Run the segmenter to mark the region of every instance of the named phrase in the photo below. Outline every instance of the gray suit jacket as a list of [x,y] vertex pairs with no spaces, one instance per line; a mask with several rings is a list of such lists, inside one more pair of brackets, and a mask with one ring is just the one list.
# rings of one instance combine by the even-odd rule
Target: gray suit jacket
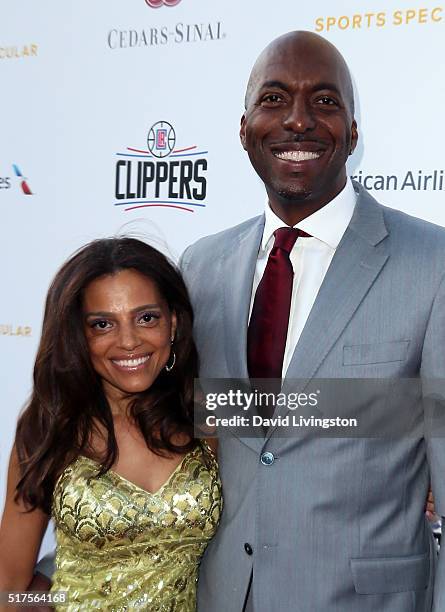
[[[438,438],[427,440],[417,436],[404,436],[394,440],[361,438],[280,438],[272,427],[266,439],[246,439],[234,435],[220,440],[219,459],[225,502],[221,525],[205,554],[200,571],[198,609],[203,612],[241,612],[253,568],[252,595],[255,612],[420,612],[445,610],[445,559],[441,559],[436,570],[430,530],[423,513],[430,476],[438,513],[445,516],[445,440]],[[353,218],[338,247],[294,353],[285,379],[340,378],[445,378],[445,230],[379,204],[356,184],[359,195]],[[185,251],[181,264],[195,311],[195,332],[203,378],[247,378],[246,341],[251,288],[265,218],[261,216],[215,235],[200,240]],[[276,456],[273,465],[265,466],[258,459],[266,449]],[[250,544],[254,554],[246,554],[245,543]],[[434,573],[435,591],[432,604]]]

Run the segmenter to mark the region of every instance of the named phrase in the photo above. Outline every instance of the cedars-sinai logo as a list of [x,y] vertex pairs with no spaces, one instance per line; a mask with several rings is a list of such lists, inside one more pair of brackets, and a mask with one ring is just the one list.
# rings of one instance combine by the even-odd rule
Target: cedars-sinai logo
[[126,147],[126,152],[115,153],[120,158],[115,165],[115,206],[123,206],[124,211],[155,207],[171,208],[193,213],[198,209],[206,206],[205,200],[207,191],[207,150],[202,150],[196,145],[176,147],[177,135],[173,125],[166,121],[158,121],[151,126],[145,134],[145,148]]
[[172,7],[178,4],[182,0],[145,0],[146,3],[149,7],[154,8],[159,8],[163,6],[167,6]]

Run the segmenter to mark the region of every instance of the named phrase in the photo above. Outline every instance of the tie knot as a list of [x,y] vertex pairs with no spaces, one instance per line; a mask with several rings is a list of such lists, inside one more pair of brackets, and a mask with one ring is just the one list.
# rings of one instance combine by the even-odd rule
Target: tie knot
[[287,227],[283,227],[278,229],[274,232],[275,241],[273,246],[276,248],[279,248],[290,254],[295,243],[298,237],[301,236],[309,237],[309,234],[297,228]]

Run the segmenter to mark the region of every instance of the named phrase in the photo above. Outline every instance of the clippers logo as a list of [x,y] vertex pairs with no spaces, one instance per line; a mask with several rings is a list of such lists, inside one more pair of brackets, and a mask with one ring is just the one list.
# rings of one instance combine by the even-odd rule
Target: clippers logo
[[22,172],[16,164],[13,164],[13,169],[16,176],[20,179],[22,179],[20,182],[21,187],[22,191],[25,195],[33,195],[31,190],[28,185],[27,181],[23,176]]
[[125,153],[115,153],[120,158],[115,165],[115,206],[125,206],[124,211],[131,211],[137,209],[155,207],[171,208],[193,213],[197,208],[206,206],[205,201],[207,190],[207,172],[208,164],[206,156],[208,151],[198,149],[197,145],[176,149],[176,131],[168,121],[158,121],[150,127],[146,136],[147,150],[127,147]]
[[162,158],[171,154],[174,148],[176,141],[176,137],[174,129],[168,122],[162,122],[162,121],[153,125],[148,134],[147,142],[149,151],[157,158]]
[[182,0],[145,0],[146,3],[149,7],[154,8],[159,8],[163,6],[173,7],[174,6],[178,4]]

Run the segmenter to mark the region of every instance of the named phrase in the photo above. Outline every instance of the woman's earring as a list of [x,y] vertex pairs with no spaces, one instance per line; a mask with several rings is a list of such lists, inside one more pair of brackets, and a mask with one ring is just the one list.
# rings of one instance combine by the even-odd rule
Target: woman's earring
[[[175,366],[176,360],[176,355],[174,350],[172,348],[171,352],[172,356],[172,362],[169,366],[168,362],[165,366],[165,370],[168,372],[170,372],[173,368]],[[171,345],[173,345],[173,343],[174,339],[172,337],[171,341]]]

